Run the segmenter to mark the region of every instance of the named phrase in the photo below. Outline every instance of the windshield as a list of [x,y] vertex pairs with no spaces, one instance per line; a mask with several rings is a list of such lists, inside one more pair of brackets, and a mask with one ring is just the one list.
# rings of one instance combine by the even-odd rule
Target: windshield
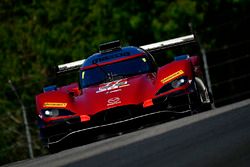
[[108,82],[126,77],[140,74],[149,72],[153,70],[152,64],[151,63],[148,59],[147,57],[136,57],[138,58],[131,59],[124,61],[114,63],[102,66],[97,66],[93,68],[86,70],[81,71],[80,75],[81,79],[80,83],[82,88],[102,83]]

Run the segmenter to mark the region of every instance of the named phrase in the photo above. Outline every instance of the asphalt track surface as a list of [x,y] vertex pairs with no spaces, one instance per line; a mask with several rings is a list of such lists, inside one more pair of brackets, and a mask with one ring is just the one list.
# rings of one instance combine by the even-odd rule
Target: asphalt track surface
[[169,167],[197,167],[246,167],[250,167],[250,99],[195,115],[157,125],[125,134],[67,150],[54,154],[9,164],[6,166],[23,166],[27,167],[40,166],[65,166],[76,167],[80,166],[89,167],[135,167],[156,167],[160,166]]

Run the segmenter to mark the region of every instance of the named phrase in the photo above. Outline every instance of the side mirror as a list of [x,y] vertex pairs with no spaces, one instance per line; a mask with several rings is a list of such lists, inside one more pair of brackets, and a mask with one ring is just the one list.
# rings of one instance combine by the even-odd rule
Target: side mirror
[[81,90],[77,87],[75,88],[73,88],[69,90],[69,95],[72,97],[76,97],[80,95],[81,95]]

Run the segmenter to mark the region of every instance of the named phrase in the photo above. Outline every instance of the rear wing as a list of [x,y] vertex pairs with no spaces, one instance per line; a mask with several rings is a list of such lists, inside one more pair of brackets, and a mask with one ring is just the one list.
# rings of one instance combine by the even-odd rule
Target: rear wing
[[141,48],[148,51],[149,52],[155,52],[164,50],[174,47],[183,45],[196,42],[195,37],[192,33],[191,35],[184,36],[168,40],[159,42],[146,45],[140,46],[140,48]]
[[[191,35],[184,36],[168,40],[150,44],[141,46],[138,46],[141,48],[148,51],[149,52],[155,52],[165,50],[170,48],[187,44],[191,43],[196,42],[195,37],[192,33]],[[85,60],[85,59],[81,60],[80,60],[64,64],[60,65],[57,66],[57,72],[58,74],[72,71],[79,70],[79,69]],[[118,41],[115,41],[104,44],[101,44],[100,47],[100,51],[101,53],[103,49],[104,50],[120,47],[120,42]]]

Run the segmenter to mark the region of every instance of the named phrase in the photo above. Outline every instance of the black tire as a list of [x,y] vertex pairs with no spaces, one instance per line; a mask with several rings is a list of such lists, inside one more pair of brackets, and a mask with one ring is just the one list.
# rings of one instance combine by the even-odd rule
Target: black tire
[[[212,97],[211,93],[209,92],[208,91],[203,82],[200,78],[200,81],[198,82],[202,82],[203,85],[202,86],[200,85],[199,84],[195,78],[194,80],[194,85],[195,95],[191,101],[191,107],[192,105],[191,110],[195,113],[203,112],[211,109]],[[204,94],[208,96],[207,98],[208,98],[210,102],[208,103],[206,103],[202,102],[202,96],[204,96]],[[205,90],[203,90],[203,95],[202,92],[202,88],[204,89],[205,86]]]

